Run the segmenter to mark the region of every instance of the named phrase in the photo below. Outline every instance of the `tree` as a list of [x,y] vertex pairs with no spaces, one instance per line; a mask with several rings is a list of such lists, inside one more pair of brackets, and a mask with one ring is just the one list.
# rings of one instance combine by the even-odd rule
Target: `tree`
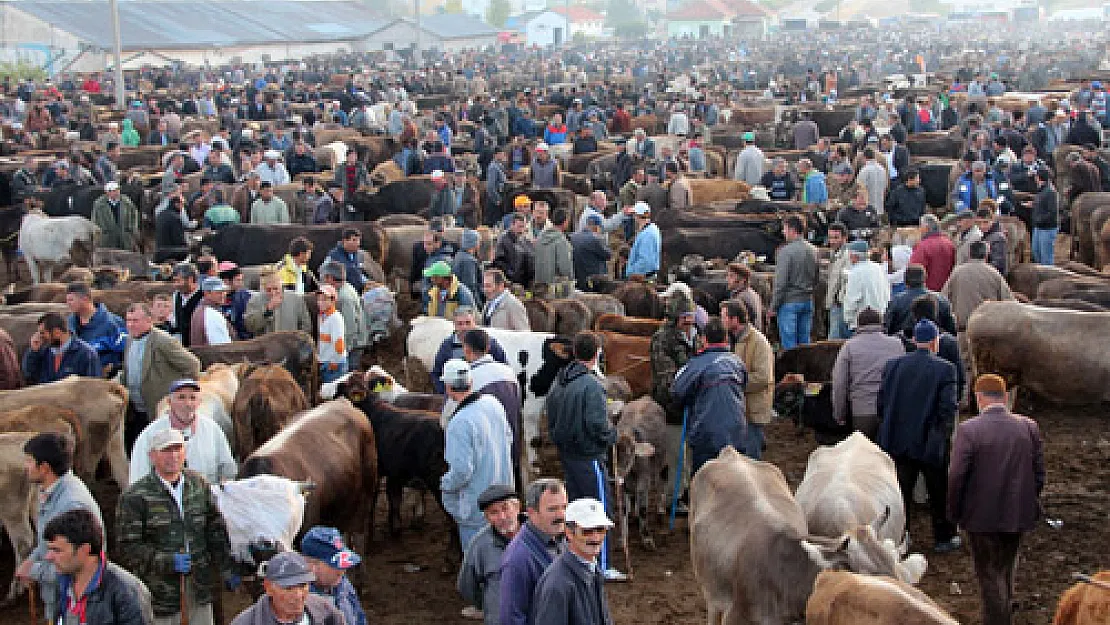
[[462,0],[446,0],[444,7],[444,13],[451,14],[461,14],[463,11],[462,4]]
[[645,36],[649,30],[646,21],[642,18],[642,14],[630,0],[610,0],[606,17],[606,26],[612,28],[616,36],[623,38],[636,38]]
[[499,28],[503,28],[510,15],[512,8],[509,0],[491,0],[486,13],[486,21],[492,26]]

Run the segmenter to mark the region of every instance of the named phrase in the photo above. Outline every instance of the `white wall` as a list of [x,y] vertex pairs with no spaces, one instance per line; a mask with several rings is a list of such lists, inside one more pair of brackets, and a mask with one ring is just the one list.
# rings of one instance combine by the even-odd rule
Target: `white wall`
[[554,44],[556,31],[558,28],[562,33],[562,42],[567,42],[568,23],[565,17],[551,11],[547,11],[533,18],[526,26],[525,32],[527,45],[549,46]]

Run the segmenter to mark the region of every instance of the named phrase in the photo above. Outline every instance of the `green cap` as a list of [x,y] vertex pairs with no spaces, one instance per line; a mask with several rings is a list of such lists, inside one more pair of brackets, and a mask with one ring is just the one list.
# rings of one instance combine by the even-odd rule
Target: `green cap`
[[753,142],[755,141],[755,133],[750,131],[743,133],[742,137],[744,141]]
[[423,276],[427,278],[438,277],[448,277],[452,276],[452,270],[450,266],[447,262],[441,260],[424,270]]

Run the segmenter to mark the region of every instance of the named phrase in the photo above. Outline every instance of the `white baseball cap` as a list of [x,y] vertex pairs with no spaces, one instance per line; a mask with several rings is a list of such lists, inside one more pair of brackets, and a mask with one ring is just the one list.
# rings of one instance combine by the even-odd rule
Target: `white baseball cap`
[[471,369],[469,365],[465,360],[459,359],[451,359],[445,363],[443,373],[439,379],[446,384],[449,389],[456,390],[462,390],[470,387],[471,381]]
[[119,183],[114,181],[109,181],[104,185],[104,189],[106,192],[109,191],[118,190],[120,187]]
[[541,151],[545,152],[549,150],[549,146],[547,144],[543,142],[539,142],[536,146],[536,151]]
[[639,201],[634,204],[633,210],[636,215],[647,215],[651,213],[651,209],[650,205],[643,201]]
[[438,170],[433,170],[430,175],[431,179],[441,179],[445,176],[444,171],[436,169]]
[[594,498],[579,498],[567,505],[564,518],[567,523],[572,523],[579,527],[587,529],[603,528],[611,528],[615,525],[607,516],[603,505]]

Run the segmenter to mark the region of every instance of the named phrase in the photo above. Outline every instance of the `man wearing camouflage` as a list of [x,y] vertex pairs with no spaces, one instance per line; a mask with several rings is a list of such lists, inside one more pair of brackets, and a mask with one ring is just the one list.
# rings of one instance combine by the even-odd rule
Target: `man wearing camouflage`
[[[192,625],[213,625],[212,598],[219,590],[219,571],[229,563],[229,545],[225,524],[204,476],[185,468],[184,438],[181,431],[173,428],[155,433],[149,453],[153,470],[133,484],[120,496],[117,515],[118,562],[142,580],[150,590],[155,616],[155,625],[176,625],[182,622],[181,613],[183,606],[188,610],[188,622]],[[228,576],[229,587],[237,585],[235,576]],[[185,588],[185,597],[181,596],[182,584]]]
[[667,449],[669,466],[678,467],[678,451],[682,444],[682,433],[683,411],[682,404],[672,399],[670,390],[677,373],[697,351],[698,330],[694,324],[695,306],[681,291],[671,296],[667,301],[665,322],[655,333],[651,339],[650,352],[652,375],[652,397],[665,409],[668,435]]

